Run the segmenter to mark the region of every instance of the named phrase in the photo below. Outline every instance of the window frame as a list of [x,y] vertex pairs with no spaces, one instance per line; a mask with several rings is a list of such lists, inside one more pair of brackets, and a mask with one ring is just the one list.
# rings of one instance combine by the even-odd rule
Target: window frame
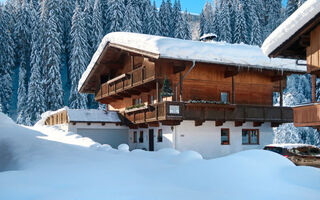
[[[221,128],[220,135],[220,141],[221,145],[230,145],[230,129],[228,128]],[[227,143],[223,143],[222,140],[222,131],[227,131],[228,135],[228,139]]]
[[141,143],[144,143],[144,131],[140,131],[138,140],[140,144]]
[[221,102],[225,103],[225,102],[222,101],[222,93],[226,93],[228,95],[227,98],[227,102],[226,103],[231,103],[230,102],[230,92],[229,91],[221,90],[220,93],[220,102]]
[[[163,130],[162,129],[158,129],[157,140],[158,143],[162,143],[163,141]],[[161,136],[160,134],[161,132]]]
[[138,143],[138,138],[137,135],[138,137],[137,131],[134,131],[133,134],[133,143]]
[[[259,129],[242,129],[241,138],[243,138],[243,132],[245,131],[249,131],[249,140],[248,142],[250,143],[243,143],[243,142],[242,140],[242,145],[260,145],[260,134]],[[252,131],[256,131],[257,133],[257,143],[252,143],[251,141],[251,137]]]

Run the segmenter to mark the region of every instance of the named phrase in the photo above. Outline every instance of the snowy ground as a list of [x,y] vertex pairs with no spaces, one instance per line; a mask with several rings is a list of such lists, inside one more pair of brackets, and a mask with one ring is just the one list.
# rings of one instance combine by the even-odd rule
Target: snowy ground
[[157,199],[161,200],[196,199],[242,200],[255,199],[260,200],[293,199],[318,200],[320,196],[320,170],[312,167],[296,167],[287,159],[277,154],[268,151],[254,150],[243,152],[226,157],[210,160],[203,160],[200,155],[194,152],[187,152],[179,153],[174,150],[166,149],[154,153],[141,151],[128,152],[124,147],[120,150],[111,149],[107,146],[102,146],[88,139],[77,136],[71,133],[66,133],[58,129],[38,126],[31,128],[23,127],[16,125],[0,112],[0,199],[7,200],[21,199],[26,200],[32,199],[51,200],[97,200],[101,199],[116,200],[150,200]]

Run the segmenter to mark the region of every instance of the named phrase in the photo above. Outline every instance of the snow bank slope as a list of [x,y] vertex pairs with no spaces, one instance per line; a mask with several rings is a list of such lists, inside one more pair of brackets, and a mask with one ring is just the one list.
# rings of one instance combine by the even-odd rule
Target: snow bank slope
[[10,154],[0,156],[0,162],[3,162],[3,157],[11,157],[12,168],[8,167],[0,173],[0,199],[16,200],[20,199],[63,200],[86,200],[91,199],[98,200],[102,199],[123,200],[130,199],[141,200],[164,199],[168,200],[189,199],[213,200],[212,199],[236,200],[260,199],[258,200],[297,199],[318,199],[320,195],[320,170],[309,167],[295,167],[290,161],[272,152],[255,150],[243,152],[226,157],[212,160],[204,160],[195,152],[180,153],[174,150],[166,149],[154,153],[137,150],[131,152],[112,150],[98,151],[76,142],[78,138],[74,138],[74,145],[46,140],[48,129],[43,129],[42,133],[10,123],[3,123],[7,118],[0,113],[0,148],[3,143],[7,144],[6,149]]

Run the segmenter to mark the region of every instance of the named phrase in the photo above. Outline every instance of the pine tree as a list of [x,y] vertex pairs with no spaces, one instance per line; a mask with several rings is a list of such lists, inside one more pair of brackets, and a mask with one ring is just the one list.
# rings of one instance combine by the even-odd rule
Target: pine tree
[[62,45],[61,29],[59,29],[59,0],[44,0],[42,6],[42,12],[41,14],[44,25],[45,30],[44,35],[43,53],[42,57],[44,61],[43,68],[44,83],[46,108],[50,110],[57,110],[63,106],[63,94],[61,76],[60,71],[62,66],[61,61],[61,43]]
[[233,42],[232,41],[232,37],[230,21],[230,16],[229,9],[227,4],[225,4],[222,6],[221,15],[221,21],[219,29],[220,29],[220,35],[219,40],[221,41],[225,41],[229,43]]
[[170,27],[169,20],[170,18],[169,14],[167,10],[167,2],[166,4],[165,0],[162,0],[162,1],[159,12],[160,29],[160,34],[163,36],[170,36]]
[[180,0],[175,0],[173,11],[173,19],[175,28],[174,29],[174,37],[177,38],[184,39],[184,23],[181,12],[181,7]]
[[44,94],[43,82],[42,65],[41,51],[42,51],[41,47],[43,36],[43,28],[39,17],[39,13],[33,8],[31,10],[32,16],[31,18],[33,23],[32,27],[33,31],[32,36],[32,40],[31,63],[31,74],[29,83],[28,88],[27,102],[26,113],[25,121],[26,125],[32,125],[41,118],[41,114],[46,110]]
[[104,35],[103,34],[103,18],[102,5],[100,0],[95,0],[93,11],[92,24],[92,43],[94,51],[97,49]]
[[31,43],[30,45],[31,37],[31,30],[30,9],[29,4],[24,0],[17,10],[17,16],[15,28],[14,33],[16,44],[16,49],[17,65],[19,69],[19,78],[18,82],[19,84],[18,89],[18,93],[17,110],[18,114],[17,123],[25,123],[25,111],[26,105],[25,103],[27,99],[27,93],[28,79],[30,72],[30,63]]
[[12,71],[14,67],[14,41],[13,41],[9,26],[11,17],[10,16],[6,9],[0,5],[0,100],[1,112],[8,114],[9,114],[10,110],[10,103],[12,99],[13,88],[12,87]]
[[181,39],[190,40],[192,39],[192,33],[190,25],[190,13],[189,15],[187,11],[185,11],[183,15],[183,27],[184,37]]
[[173,13],[173,9],[172,5],[171,0],[167,0],[166,5],[166,13],[168,20],[169,35],[167,36],[172,37],[174,37],[175,30],[174,32],[175,26],[175,21],[172,19],[174,18]]
[[242,4],[239,4],[239,6],[237,10],[236,11],[236,17],[234,34],[234,38],[233,43],[242,43],[240,42],[246,43],[248,42],[247,33],[246,27],[247,27],[245,20]]
[[265,0],[266,10],[266,25],[265,29],[266,37],[280,24],[281,16],[281,10],[282,6],[281,4],[281,0]]
[[261,26],[259,22],[259,18],[257,16],[254,20],[252,25],[251,38],[250,44],[252,45],[256,45],[260,46],[261,45],[263,41],[262,34]]
[[286,18],[290,16],[299,6],[298,3],[299,5],[299,0],[288,0],[287,3],[285,14],[285,16]]
[[87,42],[86,24],[84,13],[81,9],[79,5],[76,5],[75,11],[72,20],[72,24],[71,33],[72,39],[71,64],[70,62],[71,68],[71,88],[69,100],[69,107],[72,108],[79,109],[83,108],[87,108],[87,95],[81,94],[78,91],[78,83],[80,79],[82,74],[85,70],[88,63],[89,56],[88,53],[89,46]]
[[108,20],[109,24],[108,29],[109,32],[114,32],[121,31],[123,26],[122,24],[124,19],[125,5],[123,0],[111,0],[109,1],[108,14]]
[[173,96],[173,91],[170,86],[170,83],[167,77],[166,76],[163,82],[163,86],[161,92],[161,96],[164,97],[169,97]]
[[152,9],[149,13],[148,11],[148,32],[146,33],[153,35],[160,35],[160,29],[161,25],[160,24],[159,17],[155,1],[153,3]]
[[134,32],[138,33],[142,32],[142,26],[139,15],[136,12],[136,7],[134,7],[134,4],[132,4],[131,0],[127,0],[127,4],[125,9],[126,11],[123,20],[123,25],[122,30],[128,32]]

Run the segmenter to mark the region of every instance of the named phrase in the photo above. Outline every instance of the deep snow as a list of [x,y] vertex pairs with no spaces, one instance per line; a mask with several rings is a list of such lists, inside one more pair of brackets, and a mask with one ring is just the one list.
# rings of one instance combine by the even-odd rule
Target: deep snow
[[102,146],[90,140],[71,133],[65,133],[57,128],[40,126],[32,127],[23,127],[15,124],[0,112],[0,168],[4,169],[0,173],[0,199],[9,200],[21,199],[62,200],[92,200],[104,199],[121,200],[129,199],[140,200],[164,199],[168,200],[187,199],[204,199],[244,200],[253,199],[262,200],[299,199],[318,200],[320,196],[320,170],[312,167],[296,167],[287,159],[270,151],[254,150],[242,152],[226,157],[210,160],[203,160],[198,153],[190,151],[180,153],[171,149],[164,149],[157,152],[147,152],[140,150],[129,152],[125,144],[121,146],[118,151],[107,146]]

